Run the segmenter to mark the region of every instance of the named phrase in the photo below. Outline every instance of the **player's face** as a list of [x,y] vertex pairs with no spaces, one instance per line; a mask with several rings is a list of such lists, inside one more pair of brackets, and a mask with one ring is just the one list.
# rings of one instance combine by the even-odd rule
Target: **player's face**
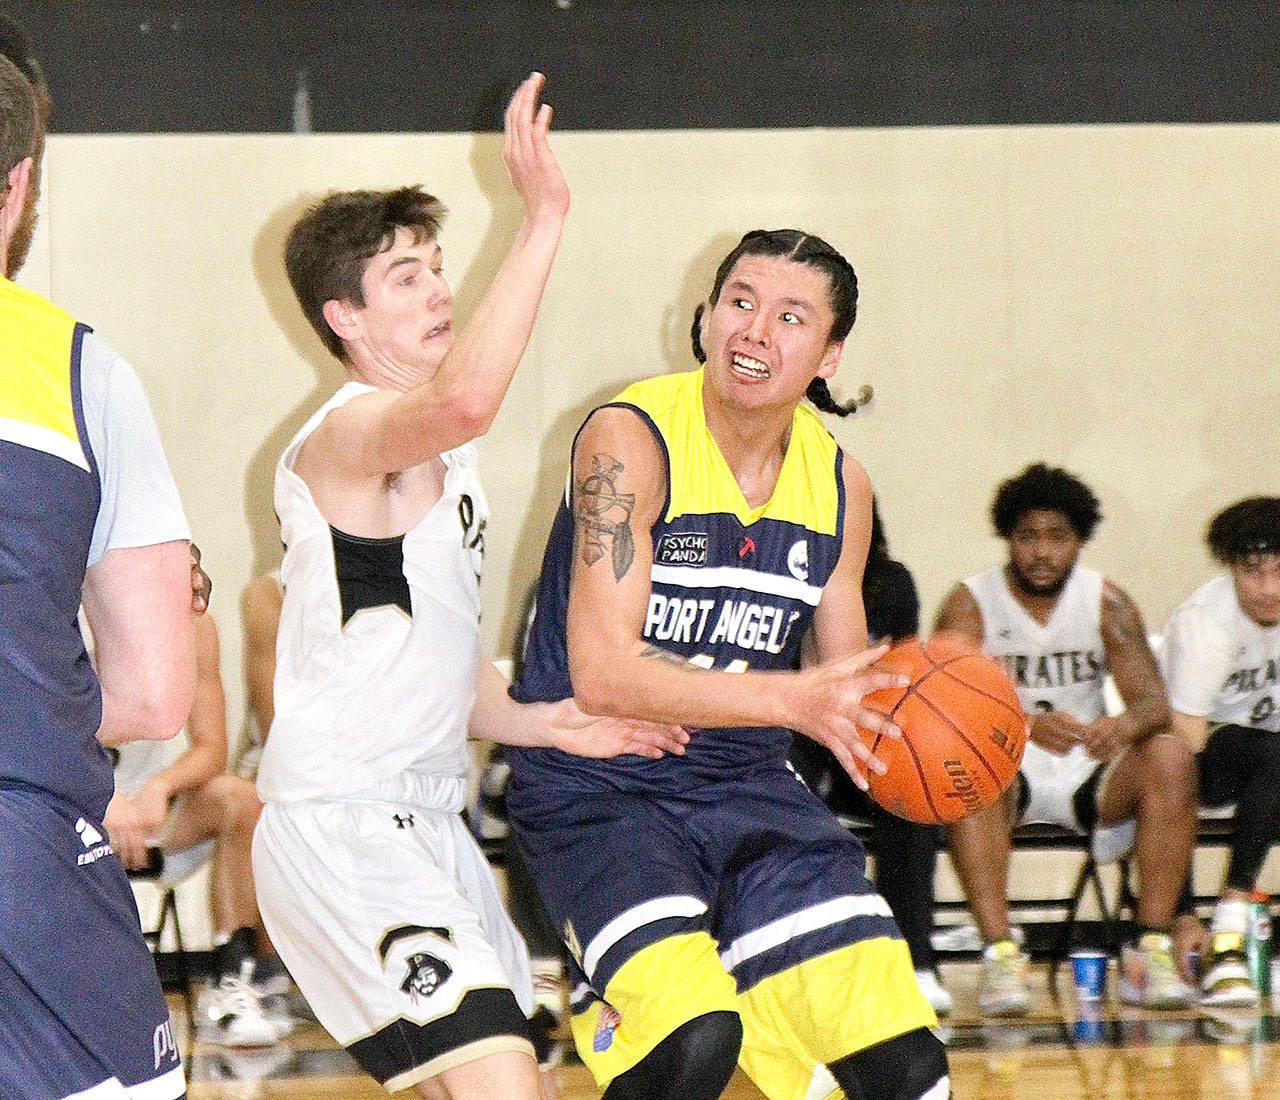
[[707,355],[706,376],[715,393],[735,406],[756,407],[797,403],[814,377],[830,378],[836,368],[843,345],[829,341],[834,316],[829,301],[829,277],[818,268],[781,257],[748,255],[739,259],[723,283],[717,300],[704,315],[702,344]]
[[1053,509],[1030,509],[1019,518],[1009,536],[1009,562],[1016,581],[1027,594],[1038,596],[1055,596],[1061,591],[1076,561],[1082,541],[1066,514]]
[[1271,627],[1280,623],[1280,554],[1266,553],[1255,553],[1233,562],[1230,568],[1237,598],[1241,608],[1247,616],[1260,626]]
[[433,375],[452,343],[452,293],[443,273],[443,255],[435,239],[416,241],[409,229],[397,229],[392,245],[370,259],[361,281],[366,306],[353,311],[354,338],[345,338],[354,359],[377,362],[396,381],[403,379],[405,389]]

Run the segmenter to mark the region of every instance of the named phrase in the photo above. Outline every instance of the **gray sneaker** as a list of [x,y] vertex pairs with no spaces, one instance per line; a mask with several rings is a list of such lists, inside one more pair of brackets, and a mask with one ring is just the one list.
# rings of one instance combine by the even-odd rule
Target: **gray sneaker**
[[1012,940],[1003,940],[988,945],[983,952],[981,976],[978,995],[978,1007],[981,1015],[991,1017],[1023,1016],[1030,1010],[1031,996],[1027,981],[1029,959]]
[[1172,945],[1169,935],[1157,932],[1146,932],[1135,945],[1125,945],[1121,952],[1119,991],[1121,1002],[1153,1009],[1179,1009],[1187,1007],[1192,1003],[1193,991],[1180,977],[1172,952]]

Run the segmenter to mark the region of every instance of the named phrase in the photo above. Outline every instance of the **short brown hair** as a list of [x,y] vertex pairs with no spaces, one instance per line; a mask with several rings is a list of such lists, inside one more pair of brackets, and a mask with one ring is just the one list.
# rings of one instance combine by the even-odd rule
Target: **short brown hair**
[[284,258],[287,274],[302,311],[329,351],[344,363],[348,360],[342,341],[324,319],[323,306],[329,300],[347,301],[363,308],[362,277],[370,259],[391,246],[398,228],[412,231],[416,241],[435,240],[447,209],[440,201],[417,186],[381,192],[359,191],[332,193],[310,208],[291,229],[285,244]]
[[30,83],[20,70],[4,56],[0,54],[0,171],[6,179],[0,181],[0,194],[7,187],[7,174],[24,159],[35,156],[41,134],[34,91]]
[[38,118],[42,129],[47,126],[51,108],[51,99],[48,84],[40,64],[34,55],[31,40],[24,30],[9,17],[0,12],[0,53],[16,65],[30,83],[35,94]]

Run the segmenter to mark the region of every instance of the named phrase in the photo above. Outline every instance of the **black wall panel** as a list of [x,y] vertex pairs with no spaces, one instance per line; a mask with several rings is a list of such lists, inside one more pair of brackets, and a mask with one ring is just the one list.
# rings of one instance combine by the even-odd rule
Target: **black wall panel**
[[969,3],[737,0],[499,0],[450,3],[401,0],[250,3],[117,0],[0,0],[0,8],[27,27],[45,62],[56,101],[54,129],[61,132],[193,131],[460,131],[500,127],[500,106],[513,83],[533,67],[547,71],[559,129],[944,125],[1030,123],[1272,121],[1280,119],[1280,5],[1184,0],[1098,0],[1064,3],[975,0]]

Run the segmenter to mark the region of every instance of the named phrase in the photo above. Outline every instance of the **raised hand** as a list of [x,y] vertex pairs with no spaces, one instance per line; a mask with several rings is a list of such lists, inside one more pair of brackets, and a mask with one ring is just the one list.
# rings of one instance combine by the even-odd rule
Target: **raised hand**
[[548,140],[548,133],[552,115],[551,105],[537,102],[545,80],[544,74],[534,72],[524,81],[513,95],[505,113],[503,158],[514,188],[524,201],[527,217],[536,221],[545,218],[564,218],[569,206],[569,189]]

